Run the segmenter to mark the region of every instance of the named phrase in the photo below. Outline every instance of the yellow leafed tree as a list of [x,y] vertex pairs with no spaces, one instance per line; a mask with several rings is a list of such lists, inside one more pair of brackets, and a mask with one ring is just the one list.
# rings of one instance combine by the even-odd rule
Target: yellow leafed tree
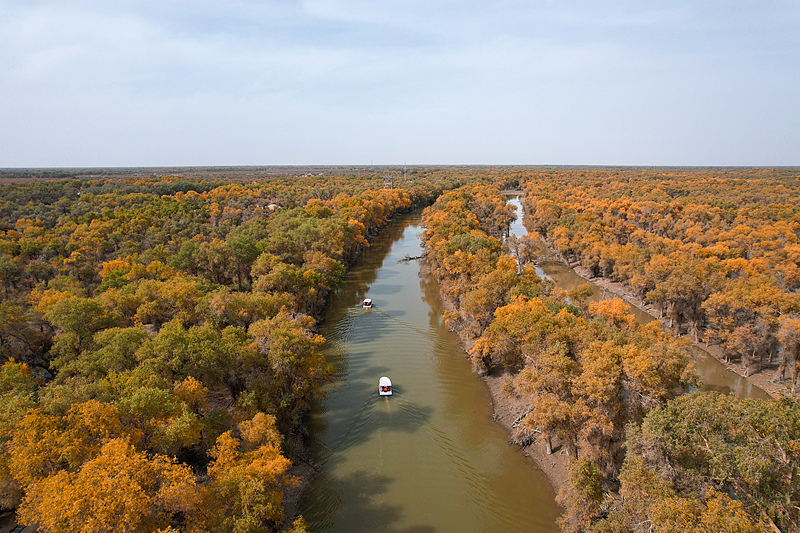
[[19,519],[25,523],[38,523],[41,529],[50,533],[122,533],[155,530],[168,527],[173,518],[196,508],[198,497],[193,474],[188,466],[176,464],[172,459],[162,456],[150,456],[136,451],[125,439],[113,439],[104,444],[99,455],[88,461],[76,472],[62,470],[51,476],[30,484],[18,512]]
[[226,531],[234,533],[253,533],[264,531],[266,523],[276,528],[284,518],[283,501],[284,491],[297,483],[297,479],[287,474],[292,463],[280,453],[281,436],[275,428],[275,418],[259,412],[251,420],[240,423],[238,428],[242,438],[237,438],[229,431],[220,436],[211,453],[215,460],[208,468],[209,482],[205,490],[204,501],[201,510],[200,526],[202,531]]

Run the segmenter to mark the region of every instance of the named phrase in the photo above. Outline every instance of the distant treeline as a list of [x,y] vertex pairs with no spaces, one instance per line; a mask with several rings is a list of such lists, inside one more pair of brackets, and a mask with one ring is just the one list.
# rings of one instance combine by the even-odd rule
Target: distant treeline
[[[523,407],[514,440],[561,446],[571,454],[570,485],[560,495],[564,531],[799,531],[800,406],[796,400],[742,401],[712,393],[675,394],[698,381],[682,343],[656,323],[638,327],[620,300],[590,303],[587,286],[564,293],[535,275],[534,241],[541,235],[569,262],[628,285],[662,311],[676,329],[719,344],[754,371],[773,358],[788,364],[800,358],[798,172],[790,169],[415,168],[404,174],[368,171],[361,175],[230,179],[228,173],[141,177],[110,173],[106,178],[32,174],[46,179],[4,184],[0,195],[0,505],[49,532],[306,531],[302,518],[285,517],[284,496],[297,482],[291,466],[302,459],[303,417],[330,376],[315,327],[329,294],[378,231],[397,213],[431,203],[424,215],[427,261],[444,294],[447,323],[465,339],[476,372],[503,371],[508,377],[504,391]],[[500,190],[524,186],[533,236],[501,240],[514,216]]]

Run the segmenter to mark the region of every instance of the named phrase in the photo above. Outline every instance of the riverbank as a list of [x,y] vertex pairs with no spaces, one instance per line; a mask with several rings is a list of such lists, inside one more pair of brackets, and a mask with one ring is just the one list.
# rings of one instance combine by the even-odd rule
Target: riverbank
[[[509,446],[508,433],[492,420],[492,406],[483,383],[475,378],[462,346],[441,321],[444,308],[434,279],[419,278],[420,268],[428,260],[406,261],[406,257],[421,256],[419,219],[397,220],[398,226],[379,239],[347,277],[331,304],[319,333],[328,339],[323,349],[338,379],[311,414],[309,447],[318,465],[299,508],[311,531],[349,531],[364,526],[395,531],[498,530],[513,532],[555,533],[558,511],[549,482],[516,447]],[[393,398],[376,398],[376,383],[380,375],[390,376],[395,388]],[[375,303],[369,311],[354,304],[367,296]]]
[[[541,442],[534,442],[521,448],[522,453],[545,475],[555,495],[568,486],[569,480],[568,474],[569,458],[564,449],[553,439],[553,454],[547,454],[545,444]],[[488,390],[492,400],[493,416],[494,421],[507,431],[511,442],[515,431],[514,425],[525,410],[520,401],[509,397],[503,393],[503,386],[508,378],[507,374],[485,376],[481,378]]]
[[[568,486],[569,458],[557,442],[553,442],[554,453],[547,455],[544,443],[535,442],[522,448],[523,453],[544,473],[556,494]],[[525,409],[521,402],[503,393],[503,385],[508,378],[507,374],[481,376],[491,396],[494,420],[507,431],[511,441],[515,432],[514,424]],[[779,398],[784,387],[776,382],[778,362],[765,366],[763,370],[748,376],[740,364],[732,364],[724,362],[724,355],[719,347],[691,342],[697,349],[718,361],[729,371],[735,373],[753,385],[763,390],[773,398]],[[637,297],[631,290],[621,283],[616,283],[604,278],[591,278],[587,270],[567,265],[565,261],[561,261],[583,279],[596,285],[604,290],[607,296],[618,297],[655,320],[659,320],[657,311]],[[468,339],[462,333],[458,336],[464,350],[468,353],[475,341]],[[690,337],[683,335],[687,340],[691,341]]]
[[[726,363],[721,348],[717,346],[706,346],[703,342],[695,343],[688,335],[683,335],[694,347],[718,361],[729,371],[735,373],[753,385],[763,390],[773,398],[780,398],[785,387],[777,381],[778,361],[768,364],[759,372],[748,375],[745,369],[739,364]],[[536,442],[523,448],[523,452],[547,477],[555,493],[568,486],[568,474],[569,460],[565,452],[554,442],[554,453],[548,456],[544,443]],[[492,398],[494,417],[495,421],[508,432],[510,438],[515,432],[514,424],[524,409],[521,403],[503,393],[503,387],[508,375],[490,375],[481,378],[486,385]],[[636,308],[656,320],[660,320],[657,311],[637,297],[625,284],[613,282],[604,278],[591,278],[587,269],[571,266],[564,261],[560,261],[571,269],[581,278],[598,286],[610,297],[619,297],[629,305]],[[474,341],[470,342],[458,335],[467,353]],[[553,259],[558,256],[553,253]]]
[[[293,466],[288,470],[288,475],[295,477],[298,484],[286,491],[283,496],[284,518],[283,527],[288,530],[292,523],[300,514],[301,502],[308,486],[318,473],[320,465],[316,463],[308,445],[310,430],[308,426],[309,409],[304,415],[301,425],[292,433],[285,436],[284,449]],[[385,224],[378,226],[366,235],[366,239],[369,244],[363,248],[347,263],[343,265],[344,271],[342,282],[351,271],[363,262],[363,255],[378,241],[386,238],[393,239],[392,232],[393,227],[401,228],[404,224],[396,224],[396,219],[407,216],[416,211],[420,211],[430,204],[431,200],[417,202],[408,208],[395,211],[387,220]],[[319,334],[328,314],[333,292],[326,294],[324,304],[314,317],[315,321],[313,328],[314,333]],[[366,289],[366,282],[363,289],[359,291],[359,302]]]
[[[553,444],[554,452],[548,455],[544,443],[536,442],[520,447],[522,454],[530,461],[532,466],[543,473],[549,484],[554,497],[568,485],[568,457],[565,452],[554,439]],[[505,372],[479,376],[489,394],[492,406],[492,420],[508,433],[509,444],[516,446],[513,439],[514,431],[514,424],[525,409],[522,401],[504,394],[503,386],[509,376]],[[476,341],[463,331],[455,330],[451,328],[464,352],[465,357],[469,358],[469,353]],[[438,291],[439,299],[443,308],[453,311],[455,307],[454,302],[446,295]],[[420,278],[434,277],[427,262],[422,262],[419,273]]]
[[[700,353],[702,357],[707,357],[723,366],[728,371],[734,373],[751,386],[760,389],[767,395],[773,398],[778,398],[791,392],[780,378],[778,371],[780,361],[777,358],[771,362],[767,361],[760,370],[746,367],[739,363],[732,363],[725,360],[725,355],[721,347],[709,345],[703,342],[695,342],[689,334],[680,336],[690,342],[695,351]],[[539,260],[554,261],[563,265],[570,270],[577,276],[588,283],[592,283],[603,290],[604,296],[612,295],[620,298],[633,308],[655,320],[659,320],[665,328],[669,330],[666,319],[659,318],[660,313],[636,295],[630,287],[623,283],[615,282],[603,277],[593,277],[588,270],[580,265],[572,265],[561,256],[552,244],[544,238],[539,238]],[[530,220],[526,218],[523,222],[523,231],[527,233]]]
[[[569,481],[568,477],[569,457],[556,439],[552,439],[553,453],[547,455],[545,443],[536,441],[530,444],[519,446],[523,455],[531,461],[533,466],[544,474],[555,496],[563,489],[567,488]],[[515,429],[514,425],[526,409],[523,401],[503,393],[504,383],[511,377],[504,371],[500,373],[492,373],[479,378],[485,385],[492,403],[492,419],[507,432],[510,444],[518,446],[514,441]],[[474,344],[474,339],[470,339],[462,332],[455,332],[461,346],[467,357]]]

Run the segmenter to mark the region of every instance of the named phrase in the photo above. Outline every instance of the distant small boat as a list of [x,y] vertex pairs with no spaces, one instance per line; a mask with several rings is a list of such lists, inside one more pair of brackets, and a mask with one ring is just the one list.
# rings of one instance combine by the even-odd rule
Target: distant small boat
[[380,378],[379,383],[379,396],[392,396],[392,384],[389,378],[384,376]]
[[371,308],[373,304],[373,303],[372,299],[367,298],[363,300],[363,308]]

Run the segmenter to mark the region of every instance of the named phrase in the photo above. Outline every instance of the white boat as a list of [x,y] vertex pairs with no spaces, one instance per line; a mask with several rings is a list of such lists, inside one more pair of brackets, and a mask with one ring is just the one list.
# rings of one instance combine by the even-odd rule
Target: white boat
[[368,298],[367,298],[363,300],[363,308],[371,308],[373,304],[372,299]]
[[392,396],[392,384],[389,378],[384,376],[380,378],[379,383],[379,396]]

